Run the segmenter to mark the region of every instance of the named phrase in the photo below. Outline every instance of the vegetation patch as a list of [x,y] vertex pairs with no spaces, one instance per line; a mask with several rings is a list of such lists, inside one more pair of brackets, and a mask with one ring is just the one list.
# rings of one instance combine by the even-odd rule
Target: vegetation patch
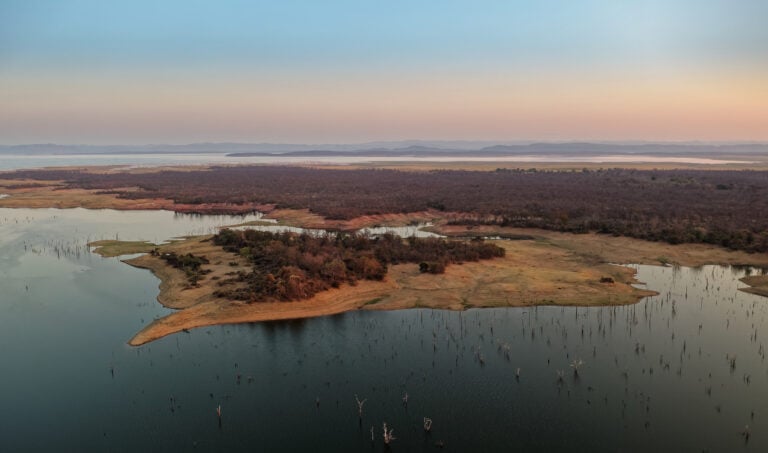
[[313,215],[329,220],[348,220],[364,216],[433,211],[458,225],[490,225],[521,228],[536,228],[575,233],[594,232],[671,243],[703,243],[752,252],[768,252],[768,172],[732,170],[649,170],[619,169],[572,171],[509,169],[502,171],[439,170],[423,172],[370,169],[333,170],[297,167],[245,166],[213,168],[199,171],[163,171],[148,173],[122,173],[102,174],[71,170],[23,170],[7,174],[3,178],[19,180],[18,185],[48,181],[64,181],[62,188],[107,191],[125,202],[132,200],[160,199],[189,204],[185,209],[235,211],[243,206],[270,205],[279,208],[309,209]]
[[148,253],[158,246],[150,242],[142,241],[128,241],[106,240],[100,240],[87,244],[90,246],[95,247],[94,252],[104,257],[113,257],[132,254],[143,253]]
[[[231,278],[217,282],[220,287],[214,295],[220,297],[251,302],[276,300],[285,301],[309,298],[319,292],[345,284],[355,285],[358,280],[383,280],[390,265],[404,263],[418,263],[421,272],[440,274],[452,263],[470,262],[504,256],[505,249],[478,239],[467,242],[433,238],[412,238],[405,239],[389,234],[373,237],[357,234],[340,233],[319,235],[263,232],[252,230],[239,231],[224,229],[212,239],[213,243],[247,259],[251,265],[250,270],[239,270]],[[245,286],[231,287],[233,283],[245,282]]]
[[374,305],[382,301],[383,299],[383,297],[378,297],[376,298],[375,298],[365,302],[364,305],[365,306]]
[[193,286],[197,285],[199,280],[211,270],[201,268],[203,264],[209,264],[209,260],[204,256],[196,256],[190,253],[184,254],[177,254],[174,252],[159,252],[154,249],[151,253],[156,256],[158,256],[173,267],[184,271],[188,281]]

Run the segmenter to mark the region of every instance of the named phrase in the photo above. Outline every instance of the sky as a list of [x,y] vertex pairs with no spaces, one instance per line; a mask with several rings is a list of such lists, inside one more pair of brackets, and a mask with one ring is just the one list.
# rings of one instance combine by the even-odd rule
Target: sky
[[123,144],[220,142],[349,143],[379,140],[527,140],[768,141],[768,2],[761,0],[466,0],[396,0],[152,1],[0,0],[0,144],[49,143],[74,144]]

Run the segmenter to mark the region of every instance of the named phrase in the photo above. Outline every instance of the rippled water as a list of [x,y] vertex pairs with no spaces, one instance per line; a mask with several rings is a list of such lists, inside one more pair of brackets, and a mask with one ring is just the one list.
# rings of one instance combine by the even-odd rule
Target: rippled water
[[[146,271],[78,250],[86,239],[108,238],[161,240],[242,218],[176,216],[166,213],[66,210],[0,210],[0,337],[3,365],[0,375],[0,451],[43,450],[290,451],[384,451],[380,425],[385,421],[396,430],[392,451],[435,451],[434,443],[442,441],[447,451],[571,450],[765,451],[768,446],[768,371],[763,348],[768,299],[740,292],[738,278],[756,270],[714,266],[697,269],[637,265],[639,279],[661,294],[632,306],[601,308],[549,307],[469,310],[465,312],[414,310],[386,312],[360,311],[311,320],[210,327],[177,334],[138,348],[127,347],[126,340],[154,318],[169,312],[155,302],[158,281]],[[585,361],[577,378],[568,364],[579,357]],[[426,435],[421,427],[424,416],[434,419],[433,431]],[[367,400],[360,420],[355,395]],[[751,435],[747,443],[740,433],[749,423]],[[223,415],[220,424],[214,410],[220,403]],[[406,391],[410,395],[407,407],[401,401]]]

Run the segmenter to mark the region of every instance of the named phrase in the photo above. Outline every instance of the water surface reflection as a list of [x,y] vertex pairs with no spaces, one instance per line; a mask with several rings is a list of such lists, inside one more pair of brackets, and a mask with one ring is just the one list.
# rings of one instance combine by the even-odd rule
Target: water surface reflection
[[[707,266],[697,269],[637,265],[639,279],[661,294],[628,307],[484,309],[455,312],[424,310],[357,312],[310,320],[211,327],[180,333],[135,349],[124,342],[147,322],[168,312],[155,302],[158,281],[147,272],[87,253],[61,253],[56,247],[119,234],[120,238],[162,240],[212,225],[191,217],[145,217],[146,213],[36,212],[0,210],[0,342],[3,346],[3,372],[0,376],[0,399],[7,409],[0,416],[0,451],[44,450],[243,450],[384,451],[380,425],[385,421],[396,430],[392,451],[433,451],[438,441],[451,451],[554,450],[616,451],[627,450],[765,451],[768,447],[768,371],[762,334],[766,328],[766,299],[738,291],[740,277],[754,269]],[[430,434],[422,429],[424,416],[435,421]],[[585,362],[576,377],[570,364],[579,358]],[[361,420],[354,395],[366,400]],[[222,405],[221,426],[214,410]],[[749,424],[750,440],[740,434]],[[375,442],[370,441],[370,426],[375,427]]]

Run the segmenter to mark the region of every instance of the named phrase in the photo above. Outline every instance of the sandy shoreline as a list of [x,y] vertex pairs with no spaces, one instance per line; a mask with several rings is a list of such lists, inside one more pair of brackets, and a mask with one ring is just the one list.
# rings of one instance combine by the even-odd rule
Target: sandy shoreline
[[[358,309],[388,310],[414,308],[433,308],[459,310],[477,307],[503,307],[541,305],[620,305],[634,303],[653,292],[633,288],[630,284],[635,282],[633,269],[602,263],[587,264],[567,250],[536,241],[496,241],[507,250],[507,256],[488,261],[451,265],[443,275],[420,274],[416,264],[402,264],[391,267],[384,281],[360,281],[355,286],[345,285],[340,288],[320,293],[310,299],[292,302],[266,302],[249,304],[214,297],[216,282],[232,269],[231,260],[239,260],[237,268],[248,265],[242,259],[217,248],[200,237],[164,246],[162,250],[206,256],[212,263],[205,268],[212,270],[198,287],[190,287],[182,271],[173,268],[157,257],[145,255],[126,261],[130,265],[148,269],[160,279],[159,303],[179,311],[151,323],[129,341],[130,345],[140,345],[182,330],[209,325],[316,317]],[[616,283],[600,283],[601,277],[611,277]]]
[[[126,261],[130,265],[150,270],[160,281],[159,303],[177,311],[148,325],[128,342],[132,345],[140,345],[182,330],[211,325],[305,318],[329,315],[357,309],[384,310],[427,308],[459,310],[484,307],[507,307],[541,305],[600,306],[632,304],[655,292],[634,288],[631,284],[636,282],[633,269],[615,264],[655,264],[670,263],[688,266],[711,264],[744,264],[768,267],[768,257],[697,244],[671,246],[628,238],[592,234],[580,235],[525,229],[505,229],[495,232],[532,237],[527,240],[500,240],[494,242],[507,250],[505,258],[449,266],[444,275],[419,274],[416,264],[393,265],[383,282],[361,281],[355,286],[346,285],[303,301],[248,304],[214,297],[216,282],[234,269],[245,269],[248,265],[242,258],[227,253],[200,237],[161,246],[161,250],[204,255],[211,261],[209,273],[198,287],[190,287],[183,273],[156,257],[145,255]],[[436,227],[446,234],[460,234],[463,227]],[[108,244],[96,253],[109,253],[114,244]],[[602,277],[611,277],[615,283],[601,283]],[[137,244],[128,243],[128,250],[135,252]]]

